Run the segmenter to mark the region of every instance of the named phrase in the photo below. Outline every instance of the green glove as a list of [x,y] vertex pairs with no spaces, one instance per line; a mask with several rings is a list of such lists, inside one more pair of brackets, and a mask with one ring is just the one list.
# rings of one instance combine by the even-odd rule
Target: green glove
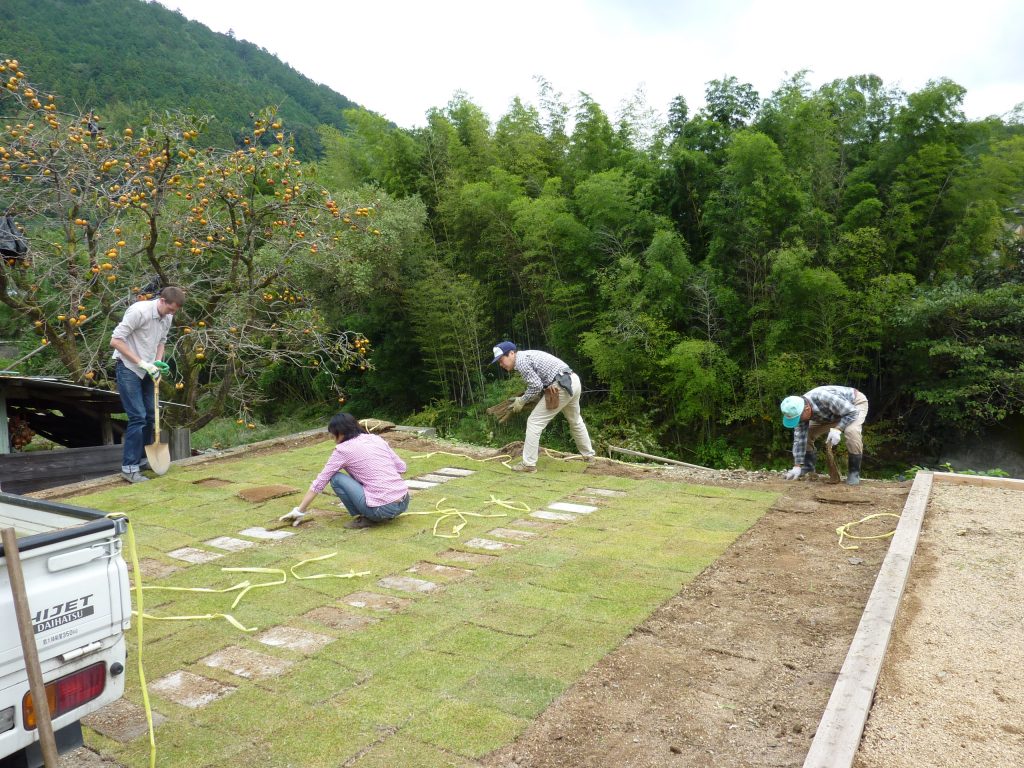
[[161,376],[169,374],[170,370],[168,364],[162,361],[154,361],[153,365],[159,372]]

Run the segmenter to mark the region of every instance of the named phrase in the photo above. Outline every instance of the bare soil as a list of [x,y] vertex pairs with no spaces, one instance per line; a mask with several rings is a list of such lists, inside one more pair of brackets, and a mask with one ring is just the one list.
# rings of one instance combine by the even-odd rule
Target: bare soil
[[[586,474],[652,473],[693,483],[753,487],[782,494],[776,504],[715,563],[658,610],[625,641],[549,707],[517,741],[480,762],[490,768],[720,766],[801,766],[844,660],[889,543],[888,538],[858,540],[859,550],[840,549],[836,527],[878,512],[901,513],[910,485],[867,481],[856,487],[807,481],[785,482],[779,473],[657,469],[597,461]],[[853,530],[860,537],[893,530],[895,518],[881,518]]]
[[917,551],[858,756],[855,768],[910,768],[918,766],[985,766],[989,768],[1016,768],[1024,764],[1024,643],[1020,634],[1024,625],[1024,560],[1020,557],[1024,536],[1024,491],[984,487],[933,485]]

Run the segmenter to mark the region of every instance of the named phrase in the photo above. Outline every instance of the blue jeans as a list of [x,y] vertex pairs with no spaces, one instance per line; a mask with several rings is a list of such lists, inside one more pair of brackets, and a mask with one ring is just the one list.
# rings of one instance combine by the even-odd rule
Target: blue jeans
[[142,380],[119,360],[116,366],[116,380],[122,404],[128,417],[128,424],[123,437],[123,449],[122,470],[126,472],[138,471],[140,462],[144,455],[144,447],[152,441],[154,425],[154,390],[153,381],[147,374]]
[[352,517],[361,516],[373,522],[382,522],[393,519],[398,516],[408,508],[410,501],[408,493],[400,500],[376,507],[367,507],[364,490],[361,484],[345,472],[338,472],[331,478],[330,485]]

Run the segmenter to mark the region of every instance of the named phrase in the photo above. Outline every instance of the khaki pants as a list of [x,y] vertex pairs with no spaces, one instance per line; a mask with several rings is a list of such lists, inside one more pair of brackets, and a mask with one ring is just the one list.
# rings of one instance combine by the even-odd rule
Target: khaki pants
[[574,372],[571,376],[573,392],[572,396],[559,386],[559,402],[557,407],[552,409],[547,408],[543,395],[528,417],[522,459],[524,465],[535,466],[538,460],[540,436],[543,430],[558,413],[563,413],[569,423],[572,436],[581,455],[593,456],[594,452],[586,426],[581,417],[579,402],[582,389],[579,377]]
[[[862,427],[868,413],[869,404],[867,399],[861,392],[857,391],[853,404],[857,409],[858,415],[854,422],[847,426],[843,432],[848,454],[863,455],[863,444]],[[828,423],[812,421],[809,425],[807,443],[808,450],[812,449],[815,440],[832,428],[838,426],[838,421]]]

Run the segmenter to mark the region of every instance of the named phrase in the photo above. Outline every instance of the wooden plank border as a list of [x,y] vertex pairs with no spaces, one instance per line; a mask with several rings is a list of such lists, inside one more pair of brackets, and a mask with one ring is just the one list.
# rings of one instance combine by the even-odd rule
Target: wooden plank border
[[846,658],[804,763],[804,768],[849,768],[853,763],[864,730],[900,600],[908,579],[910,567],[917,544],[933,480],[933,472],[918,472],[906,502],[887,554],[883,562]]
[[1024,480],[941,472],[919,472],[916,476],[888,552],[883,562],[856,633],[804,763],[804,768],[852,768],[869,713],[900,600],[906,585],[933,483],[1001,488],[1024,491]]

